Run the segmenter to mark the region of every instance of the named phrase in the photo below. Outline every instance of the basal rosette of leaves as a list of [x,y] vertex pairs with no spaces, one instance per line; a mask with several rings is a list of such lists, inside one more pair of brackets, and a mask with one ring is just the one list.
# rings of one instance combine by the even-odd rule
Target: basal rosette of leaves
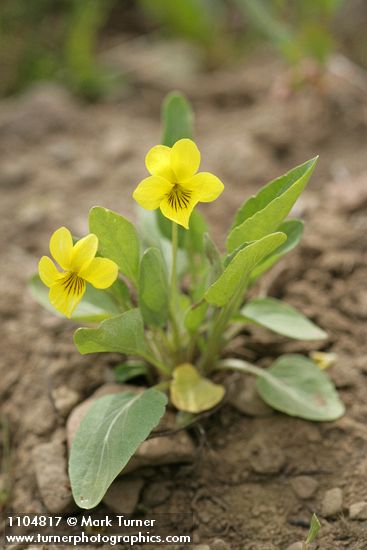
[[117,380],[124,383],[137,377],[145,377],[148,389],[139,393],[123,392],[98,399],[89,410],[78,428],[71,450],[69,471],[74,497],[80,508],[92,508],[99,503],[112,482],[125,466],[136,450],[158,424],[168,406],[192,419],[198,414],[218,406],[225,397],[225,385],[218,384],[217,371],[236,370],[257,377],[257,390],[264,401],[278,411],[312,421],[331,421],[344,414],[344,407],[325,371],[310,359],[299,355],[283,355],[269,368],[263,369],[236,358],[228,358],[232,339],[245,325],[254,324],[290,338],[319,341],[326,338],[326,333],[293,307],[272,297],[246,298],[251,286],[255,289],[258,279],[297,245],[302,236],[303,221],[286,218],[312,175],[318,158],[311,159],[270,182],[241,205],[229,230],[224,255],[210,237],[206,220],[196,207],[198,203],[216,200],[225,188],[217,176],[200,170],[200,152],[193,139],[193,113],[187,100],[180,93],[171,93],[163,103],[163,143],[151,148],[146,157],[147,177],[137,185],[133,198],[142,206],[138,213],[138,227],[120,214],[99,206],[92,208],[89,214],[89,235],[80,239],[73,238],[66,228],[59,229],[51,236],[50,251],[53,258],[42,257],[38,273],[30,282],[31,292],[40,303],[55,314],[65,315],[74,321],[88,323],[87,327],[77,329],[74,336],[75,345],[81,354],[109,352],[122,354],[121,361],[116,370]]

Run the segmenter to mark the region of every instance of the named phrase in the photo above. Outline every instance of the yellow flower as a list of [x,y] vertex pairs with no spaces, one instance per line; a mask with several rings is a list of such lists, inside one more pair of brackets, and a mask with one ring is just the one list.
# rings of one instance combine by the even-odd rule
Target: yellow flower
[[87,281],[96,288],[103,289],[110,287],[116,279],[118,274],[118,266],[111,260],[103,258],[95,257],[98,246],[98,239],[96,235],[90,234],[79,240],[74,246],[70,231],[64,226],[54,232],[50,240],[50,253],[63,270],[61,273],[49,257],[43,256],[39,263],[39,274],[43,283],[50,288],[49,297],[51,304],[59,311],[69,318],[83,297]]
[[149,150],[145,160],[146,166],[151,175],[140,182],[133,194],[134,199],[145,209],[152,210],[159,208],[164,216],[188,229],[190,215],[198,202],[211,202],[218,198],[224,188],[223,184],[215,175],[205,172],[197,173],[200,163],[200,153],[195,143],[189,139],[181,139],[174,144],[172,148],[162,145],[158,145]]

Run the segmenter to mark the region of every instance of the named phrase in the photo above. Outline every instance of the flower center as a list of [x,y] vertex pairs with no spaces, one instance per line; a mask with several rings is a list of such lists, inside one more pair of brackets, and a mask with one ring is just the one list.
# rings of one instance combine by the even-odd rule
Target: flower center
[[77,275],[77,273],[72,272],[68,272],[62,281],[62,285],[67,293],[68,295],[73,294],[78,294],[82,293],[85,284],[83,279]]
[[185,209],[189,206],[192,193],[191,191],[183,189],[179,184],[175,184],[172,189],[168,195],[168,202],[172,209],[173,209],[177,212],[180,209]]

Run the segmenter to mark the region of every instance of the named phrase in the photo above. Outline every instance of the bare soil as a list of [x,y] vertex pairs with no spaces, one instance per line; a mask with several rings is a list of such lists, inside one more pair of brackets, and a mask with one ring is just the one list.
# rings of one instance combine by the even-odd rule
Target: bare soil
[[[323,526],[315,549],[367,549],[367,521],[350,521],[347,507],[367,498],[367,388],[366,295],[367,168],[366,163],[367,111],[366,94],[349,82],[330,75],[320,84],[308,86],[294,94],[279,93],[277,82],[285,70],[267,56],[248,67],[190,78],[184,86],[197,111],[197,136],[206,168],[221,177],[227,187],[221,201],[204,208],[220,244],[240,202],[268,180],[318,153],[321,162],[295,213],[307,221],[304,242],[262,282],[262,289],[300,308],[330,334],[322,349],[336,353],[338,358],[330,372],[348,409],[344,419],[319,425],[276,413],[264,418],[245,417],[228,404],[201,425],[201,434],[193,432],[198,444],[197,461],[191,465],[158,468],[146,482],[140,503],[152,512],[193,510],[195,517],[195,543],[210,543],[215,537],[225,540],[232,550],[285,550],[291,543],[304,539],[312,512],[318,513]],[[92,106],[79,105],[62,90],[48,85],[17,99],[0,103],[0,238],[2,254],[0,307],[2,338],[0,365],[0,396],[2,413],[10,423],[11,471],[11,492],[8,507],[15,512],[44,512],[30,458],[33,447],[64,431],[65,419],[56,413],[50,398],[51,390],[66,385],[83,399],[111,376],[114,356],[79,356],[72,342],[73,323],[54,318],[35,303],[26,288],[27,279],[36,269],[39,256],[46,253],[50,233],[62,224],[79,234],[87,232],[87,210],[97,203],[134,218],[131,192],[145,173],[143,158],[148,148],[160,140],[159,104],[170,83],[142,75],[119,102]],[[316,344],[290,341],[258,331],[245,333],[234,343],[234,353],[266,366],[282,352],[310,353]],[[343,511],[331,519],[323,517],[322,504],[326,490],[337,487],[343,490]],[[294,488],[294,477],[311,476],[318,486],[311,498],[300,498]]]

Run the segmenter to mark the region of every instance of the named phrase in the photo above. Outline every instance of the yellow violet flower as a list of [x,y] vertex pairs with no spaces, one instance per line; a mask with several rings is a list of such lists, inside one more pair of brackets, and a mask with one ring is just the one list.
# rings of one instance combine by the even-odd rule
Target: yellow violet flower
[[86,289],[86,281],[98,289],[104,289],[110,287],[118,277],[118,265],[110,259],[95,257],[98,247],[98,239],[96,235],[90,234],[79,240],[74,246],[70,232],[66,227],[61,227],[52,234],[50,241],[50,252],[63,271],[58,270],[51,258],[43,256],[39,263],[39,274],[43,283],[50,288],[49,297],[51,304],[60,312],[69,318],[81,300]]
[[188,229],[190,215],[198,202],[210,202],[216,200],[223,190],[225,185],[214,175],[206,172],[197,173],[200,163],[201,155],[195,143],[189,139],[181,139],[174,144],[172,148],[162,145],[154,146],[148,153],[145,160],[147,170],[151,175],[140,182],[133,194],[133,198],[145,209],[152,210],[159,208],[164,216]]

